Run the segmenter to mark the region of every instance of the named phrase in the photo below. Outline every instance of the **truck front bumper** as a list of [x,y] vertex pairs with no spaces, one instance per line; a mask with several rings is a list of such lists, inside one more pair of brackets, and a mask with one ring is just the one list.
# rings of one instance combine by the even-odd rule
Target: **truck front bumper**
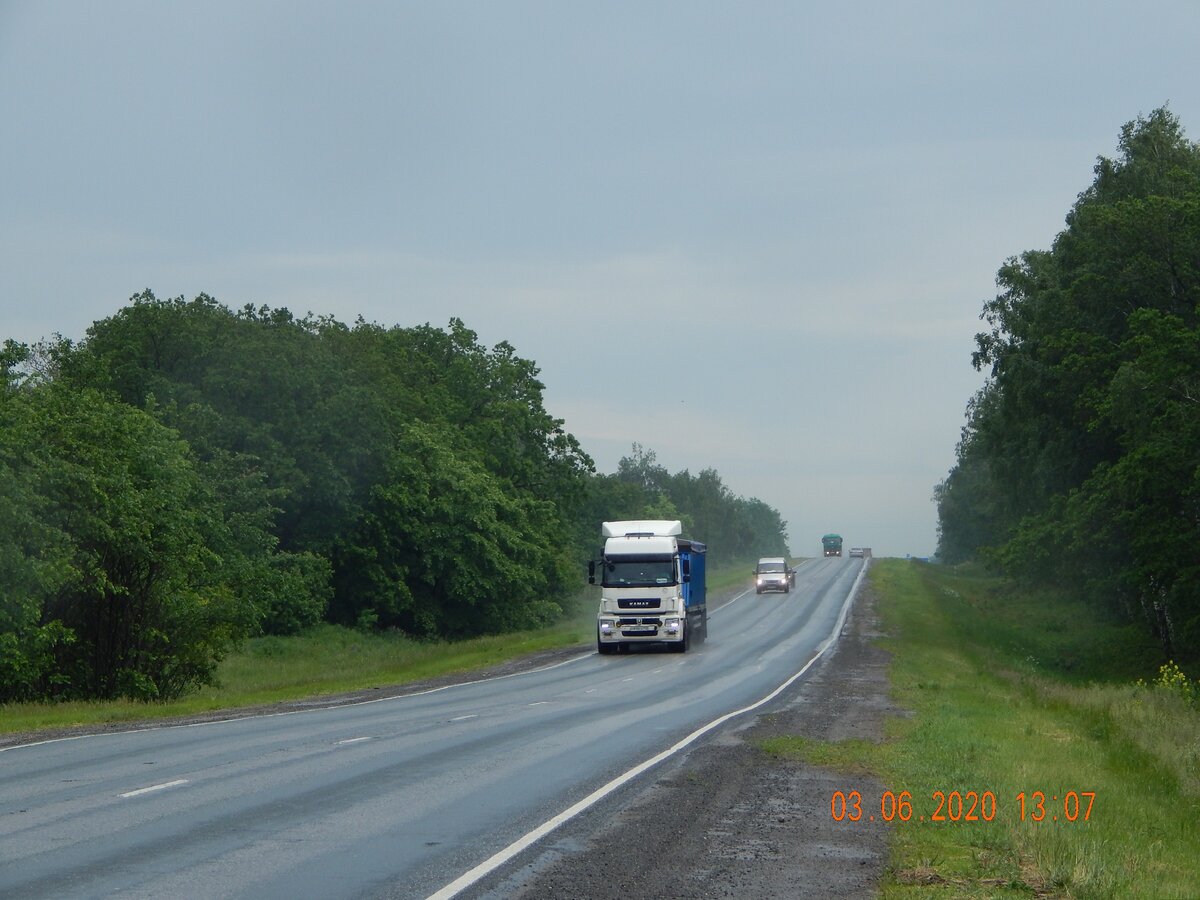
[[663,616],[627,617],[599,618],[599,639],[605,643],[620,643],[643,642],[649,643],[678,642],[683,640],[683,620],[677,616]]

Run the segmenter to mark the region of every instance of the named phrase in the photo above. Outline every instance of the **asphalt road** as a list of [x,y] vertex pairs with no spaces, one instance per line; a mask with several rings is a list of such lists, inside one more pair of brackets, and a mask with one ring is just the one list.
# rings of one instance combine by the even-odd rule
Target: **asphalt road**
[[548,668],[406,696],[277,715],[82,737],[8,748],[0,752],[0,897],[413,897],[448,896],[519,842],[531,843],[559,817],[624,776],[627,792],[643,777],[629,772],[684,741],[709,741],[723,725],[696,736],[697,730],[766,698],[805,665],[834,631],[863,562],[836,558],[804,562],[791,595],[742,593],[710,614],[709,640],[684,654],[641,652],[604,658],[590,651]]

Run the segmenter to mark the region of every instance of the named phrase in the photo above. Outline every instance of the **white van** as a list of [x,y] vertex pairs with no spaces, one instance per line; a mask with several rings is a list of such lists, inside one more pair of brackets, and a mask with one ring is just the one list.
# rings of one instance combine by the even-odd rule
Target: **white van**
[[788,594],[795,582],[795,570],[788,566],[786,560],[780,556],[769,558],[760,558],[755,569],[755,586],[757,595],[769,591],[781,591]]

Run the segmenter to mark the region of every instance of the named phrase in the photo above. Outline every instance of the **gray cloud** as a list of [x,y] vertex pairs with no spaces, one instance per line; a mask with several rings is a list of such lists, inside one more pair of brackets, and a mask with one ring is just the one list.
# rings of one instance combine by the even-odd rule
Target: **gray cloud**
[[651,3],[210,3],[201,7],[145,2],[85,2],[0,4],[0,166],[0,336],[32,341],[56,331],[74,337],[146,286],[163,296],[209,292],[231,306],[254,302],[403,326],[462,317],[487,344],[506,339],[541,366],[549,405],[608,471],[636,440],[671,470],[717,468],[731,489],[778,506],[800,554],[831,528],[884,554],[930,553],[936,539],[931,489],[950,467],[966,401],[982,380],[968,365],[979,310],[1005,257],[1051,242],[1099,154],[1112,154],[1121,124],[1168,101],[1185,125],[1200,129],[1200,103],[1184,90],[1197,82],[1200,20],[1190,2],[1155,2],[1152,15],[1118,3]]

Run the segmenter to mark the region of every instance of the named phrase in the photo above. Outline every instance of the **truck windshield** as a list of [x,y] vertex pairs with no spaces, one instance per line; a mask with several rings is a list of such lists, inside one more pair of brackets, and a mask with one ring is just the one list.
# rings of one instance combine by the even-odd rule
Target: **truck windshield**
[[603,585],[610,587],[636,587],[669,585],[675,583],[673,558],[632,558],[610,557],[604,563]]

